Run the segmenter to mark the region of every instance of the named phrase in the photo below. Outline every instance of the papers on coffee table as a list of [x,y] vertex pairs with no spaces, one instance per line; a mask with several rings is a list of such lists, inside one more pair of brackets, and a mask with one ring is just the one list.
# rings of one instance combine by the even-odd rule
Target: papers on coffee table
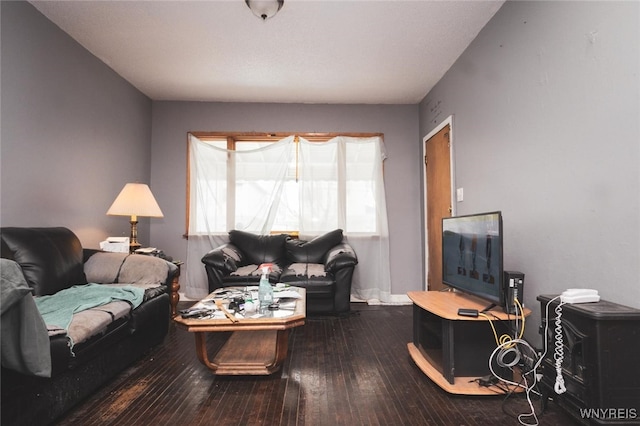
[[217,289],[208,296],[193,305],[188,311],[200,311],[189,318],[198,319],[223,319],[226,317],[225,312],[215,305],[225,303],[224,308],[228,310],[230,314],[239,319],[248,318],[260,318],[264,317],[283,318],[292,315],[296,308],[296,303],[303,297],[297,288],[282,284],[274,285],[274,302],[278,305],[278,309],[264,312],[253,311],[249,312],[229,310],[226,306],[226,303],[237,297],[243,298],[251,295],[257,305],[258,294],[257,287],[251,286],[241,288],[237,287],[232,287]]

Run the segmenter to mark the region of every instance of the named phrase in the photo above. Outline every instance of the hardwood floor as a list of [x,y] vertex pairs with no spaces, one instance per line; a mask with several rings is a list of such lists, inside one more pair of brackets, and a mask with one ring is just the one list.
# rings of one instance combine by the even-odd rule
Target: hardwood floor
[[[290,335],[289,354],[281,370],[271,376],[255,377],[215,376],[197,360],[194,347],[194,335],[171,326],[165,341],[59,421],[56,425],[212,425],[467,425],[518,425],[515,415],[531,411],[523,395],[506,398],[502,395],[483,397],[452,396],[441,390],[420,371],[409,357],[406,344],[412,339],[412,306],[368,306],[364,304],[352,304],[353,315],[341,318],[310,317],[304,326],[294,329]],[[539,425],[571,425],[571,419],[551,402],[545,413],[539,416]],[[228,333],[209,333],[208,344],[211,354],[223,344]],[[540,401],[534,401],[535,410],[540,412]],[[535,424],[530,418],[525,422]]]

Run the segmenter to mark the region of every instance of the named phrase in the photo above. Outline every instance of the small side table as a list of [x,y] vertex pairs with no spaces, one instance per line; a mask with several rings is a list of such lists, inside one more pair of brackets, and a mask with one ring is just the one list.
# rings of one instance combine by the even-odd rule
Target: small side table
[[181,261],[172,261],[172,263],[177,266],[178,270],[172,281],[170,289],[171,318],[177,317],[177,305],[180,299],[179,292],[180,287],[179,280],[180,275],[181,271],[181,265],[185,262]]

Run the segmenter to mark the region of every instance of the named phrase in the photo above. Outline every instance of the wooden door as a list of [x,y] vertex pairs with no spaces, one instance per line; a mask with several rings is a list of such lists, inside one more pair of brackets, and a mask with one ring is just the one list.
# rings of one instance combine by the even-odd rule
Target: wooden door
[[424,160],[425,170],[426,230],[427,234],[426,238],[428,259],[427,266],[427,289],[436,291],[444,288],[442,281],[442,218],[451,216],[452,212],[451,181],[451,151],[450,146],[451,125],[449,122],[433,135],[426,139],[424,148],[425,156]]

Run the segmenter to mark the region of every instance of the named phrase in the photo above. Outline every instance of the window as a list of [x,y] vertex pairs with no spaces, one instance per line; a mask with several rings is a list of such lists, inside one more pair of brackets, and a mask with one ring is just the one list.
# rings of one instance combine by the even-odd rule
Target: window
[[[278,186],[276,179],[283,178],[280,199],[276,209],[271,232],[298,232],[298,188],[296,176],[297,171],[296,156],[296,143],[287,144],[287,151],[278,160],[283,161],[285,168],[283,175],[278,174],[275,176],[271,173],[265,173],[265,168],[274,169],[277,165],[270,156],[260,155],[260,162],[241,162],[236,155],[236,168],[246,168],[237,175],[235,182],[235,196],[236,204],[234,229],[243,229],[255,215],[253,208],[253,200],[259,198],[260,194]],[[236,151],[249,152],[268,148],[273,142],[238,141],[235,145]]]
[[351,290],[355,297],[365,300],[389,301],[390,297],[389,239],[382,167],[385,156],[381,134],[362,134],[345,136],[324,134],[277,135],[257,134],[219,134],[191,133],[189,137],[187,252],[185,272],[185,289],[189,297],[208,295],[207,279],[201,260],[203,254],[228,242],[228,231],[234,229],[260,234],[284,232],[297,232],[302,240],[339,228],[344,230],[345,237],[358,255],[359,265],[355,271]]
[[189,139],[189,200],[188,235],[221,234],[235,228],[258,233],[281,232],[302,232],[308,234],[317,234],[338,228],[344,229],[346,233],[378,234],[379,230],[379,218],[377,198],[382,185],[376,174],[376,168],[382,168],[381,135],[359,135],[355,137],[337,137],[333,135],[258,135],[193,133]]

